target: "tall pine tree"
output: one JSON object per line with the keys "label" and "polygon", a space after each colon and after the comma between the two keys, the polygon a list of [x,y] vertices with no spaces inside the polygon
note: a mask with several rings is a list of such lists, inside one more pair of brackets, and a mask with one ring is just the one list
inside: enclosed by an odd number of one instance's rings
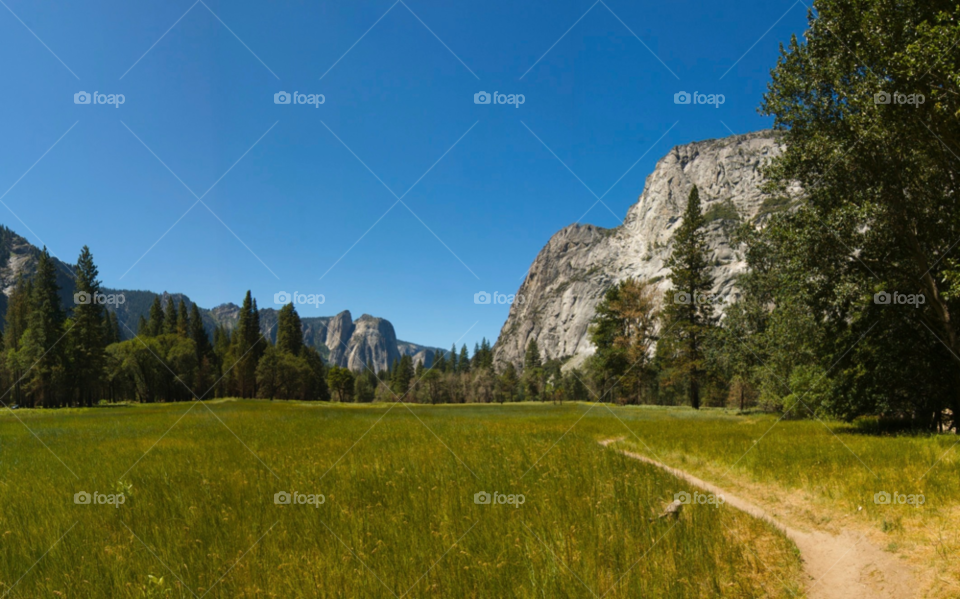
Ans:
{"label": "tall pine tree", "polygon": [[28,373],[29,379],[26,386],[34,405],[49,407],[62,405],[65,368],[63,347],[59,342],[63,335],[64,314],[62,309],[54,264],[45,246],[39,258],[31,296],[32,307],[27,320],[28,324],[22,339],[22,353],[26,360],[31,361],[34,365]]}
{"label": "tall pine tree", "polygon": [[665,364],[665,381],[670,385],[685,387],[690,405],[698,410],[701,403],[701,391],[705,378],[705,346],[710,330],[715,324],[712,299],[709,295],[713,286],[707,259],[707,247],[704,228],[706,223],[702,213],[698,189],[695,185],[690,192],[682,223],[674,235],[672,252],[665,264],[671,270],[670,278],[673,286],[672,295],[668,295],[664,312],[665,317],[658,350]]}
{"label": "tall pine tree", "polygon": [[74,387],[74,395],[82,406],[91,406],[100,397],[105,363],[105,326],[109,326],[109,319],[105,319],[105,309],[97,300],[100,293],[100,282],[97,278],[98,271],[88,246],[83,246],[75,271],[75,298],[79,301],[73,309],[72,317],[73,321],[70,333],[71,383]]}

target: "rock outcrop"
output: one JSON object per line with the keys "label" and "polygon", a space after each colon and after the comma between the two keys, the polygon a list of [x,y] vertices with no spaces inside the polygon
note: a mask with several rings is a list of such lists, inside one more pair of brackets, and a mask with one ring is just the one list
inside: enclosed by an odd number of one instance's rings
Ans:
{"label": "rock outcrop", "polygon": [[715,294],[725,304],[734,290],[735,276],[746,267],[730,245],[730,237],[739,222],[761,220],[770,212],[779,209],[773,198],[761,191],[761,166],[781,151],[771,130],[677,146],[658,162],[637,203],[630,208],[622,226],[611,229],[575,224],[556,233],[537,256],[519,290],[524,302],[514,302],[494,349],[495,362],[520,366],[529,339],[536,339],[544,358],[574,357],[568,364],[578,365],[595,350],[588,340],[588,326],[606,289],[627,277],[642,278],[655,283],[660,294],[669,292],[668,270],[664,267],[691,188],[696,184],[707,221],[707,233]]}

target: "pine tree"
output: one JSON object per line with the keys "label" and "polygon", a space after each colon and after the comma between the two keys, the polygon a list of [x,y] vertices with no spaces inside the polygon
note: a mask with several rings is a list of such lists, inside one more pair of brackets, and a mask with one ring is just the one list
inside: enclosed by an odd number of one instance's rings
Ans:
{"label": "pine tree", "polygon": [[292,303],[283,306],[278,314],[277,327],[277,347],[280,351],[289,353],[295,356],[299,355],[303,345],[303,339],[302,322],[297,312]]}
{"label": "pine tree", "polygon": [[13,403],[22,404],[24,400],[22,379],[25,369],[29,368],[30,364],[25,364],[26,359],[21,356],[21,349],[22,337],[28,326],[28,321],[32,304],[32,282],[18,275],[14,289],[9,298],[5,318],[5,326],[4,345],[7,370],[14,382],[13,392]]}
{"label": "pine tree", "polygon": [[394,375],[391,380],[391,386],[395,394],[402,400],[408,391],[414,375],[414,371],[412,359],[409,355],[403,355],[398,363]]}
{"label": "pine tree", "polygon": [[451,373],[455,373],[459,372],[459,366],[457,356],[457,352],[456,347],[454,342],[451,348],[449,355],[449,370]]}
{"label": "pine tree", "polygon": [[700,392],[705,376],[704,352],[706,339],[714,323],[713,306],[709,296],[713,283],[708,268],[705,234],[705,220],[702,213],[698,190],[695,185],[690,192],[682,223],[674,235],[672,252],[665,265],[671,270],[670,279],[673,285],[673,297],[669,297],[664,311],[663,338],[657,349],[666,362],[667,379],[669,383],[686,385],[688,399],[692,407],[699,409],[701,401]]}
{"label": "pine tree", "polygon": [[181,298],[178,309],[176,329],[177,334],[182,337],[187,337],[190,331],[190,322],[189,317],[184,299]]}
{"label": "pine tree", "polygon": [[190,325],[190,338],[193,340],[196,347],[198,364],[205,358],[209,358],[212,350],[209,338],[204,327],[202,318],[196,303],[193,303],[191,308]]}
{"label": "pine tree", "polygon": [[177,307],[171,295],[167,300],[164,316],[164,325],[160,334],[176,334],[178,326],[178,316]]}
{"label": "pine tree", "polygon": [[433,364],[432,369],[438,372],[446,372],[447,368],[447,363],[444,352],[442,350],[438,350],[434,352],[434,360]]}
{"label": "pine tree", "polygon": [[158,336],[164,332],[164,315],[161,300],[161,296],[157,295],[150,309],[147,331],[148,331],[148,336]]}
{"label": "pine tree", "polygon": [[470,362],[467,348],[464,343],[461,348],[458,363],[460,372],[464,373],[468,373],[470,370]]}
{"label": "pine tree", "polygon": [[256,397],[256,369],[260,359],[266,347],[259,329],[259,315],[256,308],[256,303],[248,289],[240,311],[237,327],[232,340],[232,348],[237,364],[235,368],[239,393],[242,398]]}
{"label": "pine tree", "polygon": [[34,280],[31,298],[32,308],[29,315],[27,328],[22,338],[22,351],[25,358],[33,361],[34,365],[28,374],[29,380],[26,386],[33,399],[33,405],[57,406],[62,404],[62,388],[65,367],[63,347],[59,342],[63,335],[64,314],[61,305],[54,264],[45,246],[40,255]]}
{"label": "pine tree", "polygon": [[524,360],[524,365],[522,377],[526,394],[529,399],[536,400],[539,398],[542,387],[542,381],[543,375],[541,358],[539,349],[535,339],[531,337],[526,350]]}
{"label": "pine tree", "polygon": [[108,341],[108,344],[121,342],[123,339],[123,335],[117,313],[114,311],[109,312],[109,317],[111,337]]}
{"label": "pine tree", "polygon": [[99,399],[105,363],[104,307],[96,300],[100,293],[100,282],[97,278],[98,271],[88,246],[83,246],[75,271],[75,298],[79,299],[79,303],[74,307],[72,316],[73,322],[70,332],[71,383],[74,387],[74,395],[82,406],[92,406],[94,399]]}
{"label": "pine tree", "polygon": [[146,318],[142,315],[140,315],[138,321],[136,334],[141,337],[145,337],[150,335],[150,325]]}

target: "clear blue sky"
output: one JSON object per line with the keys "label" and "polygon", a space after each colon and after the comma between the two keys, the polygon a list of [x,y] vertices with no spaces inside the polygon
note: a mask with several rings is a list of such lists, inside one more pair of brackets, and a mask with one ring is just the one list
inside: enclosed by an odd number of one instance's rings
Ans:
{"label": "clear blue sky", "polygon": [[[789,0],[629,2],[472,0],[452,3],[417,0],[229,2],[85,2],[2,0],[0,7],[0,195],[0,222],[71,263],[85,243],[91,247],[106,286],[186,293],[204,308],[240,299],[249,287],[262,307],[272,306],[275,292],[322,293],[325,305],[298,307],[303,316],[368,313],[392,320],[400,339],[447,347],[457,338],[471,346],[483,336],[495,340],[509,307],[474,304],[477,291],[515,293],[529,265],[554,232],[577,221],[613,228],[636,200],[656,161],[676,144],[770,127],[756,111],[782,42],[806,29],[806,6]],[[282,91],[325,95],[323,106],[276,105],[273,94]],[[674,104],[675,92],[725,94],[720,107]],[[73,94],[82,91],[125,95],[124,105],[76,105]],[[520,107],[473,103],[478,91],[525,95]]]}

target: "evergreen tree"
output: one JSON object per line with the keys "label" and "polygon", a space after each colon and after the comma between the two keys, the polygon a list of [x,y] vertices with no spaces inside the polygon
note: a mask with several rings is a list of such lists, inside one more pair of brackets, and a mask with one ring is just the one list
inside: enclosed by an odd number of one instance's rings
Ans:
{"label": "evergreen tree", "polygon": [[467,348],[464,343],[461,348],[459,357],[458,362],[459,371],[463,373],[468,373],[470,370],[470,362]]}
{"label": "evergreen tree", "polygon": [[190,325],[190,338],[193,340],[196,347],[198,363],[205,357],[209,357],[211,353],[212,349],[210,341],[203,324],[202,318],[197,304],[193,303],[191,308]]}
{"label": "evergreen tree", "polygon": [[410,388],[410,384],[413,379],[414,373],[412,358],[408,355],[403,355],[398,363],[394,375],[391,380],[391,387],[396,395],[402,400]]}
{"label": "evergreen tree", "polygon": [[178,314],[177,307],[171,295],[167,300],[164,315],[164,323],[162,330],[159,334],[176,334],[178,330]]}
{"label": "evergreen tree", "polygon": [[542,363],[539,349],[535,339],[531,337],[525,353],[522,378],[524,389],[527,399],[534,400],[538,400],[543,387],[542,380],[543,376]]}
{"label": "evergreen tree", "polygon": [[185,337],[189,336],[190,330],[190,322],[189,317],[184,299],[181,298],[178,309],[176,329],[176,333],[181,337]]}
{"label": "evergreen tree", "polygon": [[278,350],[289,353],[293,355],[299,355],[304,344],[301,320],[292,303],[283,306],[278,314],[277,329],[277,346]]}
{"label": "evergreen tree", "polygon": [[451,373],[455,373],[459,372],[459,366],[457,358],[457,353],[455,343],[454,343],[451,348],[449,355],[449,370]]}
{"label": "evergreen tree", "polygon": [[62,389],[65,368],[63,347],[59,342],[63,334],[64,315],[61,305],[54,264],[45,246],[39,258],[33,284],[31,299],[32,308],[28,317],[28,324],[22,338],[22,354],[28,361],[32,360],[34,365],[28,374],[29,380],[26,386],[34,405],[57,406],[62,404]]}
{"label": "evergreen tree", "polygon": [[256,396],[256,370],[258,362],[266,347],[259,326],[259,315],[256,308],[256,303],[248,289],[241,308],[237,326],[232,339],[232,350],[237,363],[235,368],[238,392],[244,398]]}
{"label": "evergreen tree", "polygon": [[14,289],[9,298],[5,316],[4,343],[7,370],[14,383],[12,391],[14,404],[24,404],[24,399],[22,379],[25,370],[31,366],[22,355],[21,348],[22,337],[27,328],[32,304],[32,282],[18,274]]}
{"label": "evergreen tree", "polygon": [[[72,324],[69,334],[70,338],[71,382],[74,387],[74,395],[82,406],[92,406],[95,399],[99,399],[105,363],[105,318],[104,307],[96,300],[100,293],[100,282],[97,278],[98,271],[88,246],[83,246],[75,271],[75,298],[78,303],[73,309]],[[107,327],[110,321],[106,319]]]}
{"label": "evergreen tree", "polygon": [[106,345],[122,342],[122,337],[121,327],[116,311],[107,311],[105,316],[106,328]]}
{"label": "evergreen tree", "polygon": [[145,337],[150,335],[150,325],[146,318],[141,314],[139,317],[137,326],[136,335],[141,337]]}
{"label": "evergreen tree", "polygon": [[706,223],[702,213],[698,189],[695,185],[690,192],[682,223],[674,235],[672,252],[665,264],[671,270],[670,279],[673,285],[673,294],[666,303],[663,327],[663,339],[658,347],[666,365],[665,379],[668,385],[686,386],[688,401],[693,408],[699,409],[701,402],[701,390],[705,377],[705,351],[707,338],[714,324],[713,303],[709,294],[713,285],[709,270],[704,227]]}
{"label": "evergreen tree", "polygon": [[447,363],[444,352],[441,350],[437,350],[434,354],[434,363],[431,369],[441,373],[446,372],[447,368]]}
{"label": "evergreen tree", "polygon": [[164,333],[164,315],[161,300],[161,296],[156,295],[149,311],[149,318],[147,330],[148,331],[147,336],[156,336]]}

